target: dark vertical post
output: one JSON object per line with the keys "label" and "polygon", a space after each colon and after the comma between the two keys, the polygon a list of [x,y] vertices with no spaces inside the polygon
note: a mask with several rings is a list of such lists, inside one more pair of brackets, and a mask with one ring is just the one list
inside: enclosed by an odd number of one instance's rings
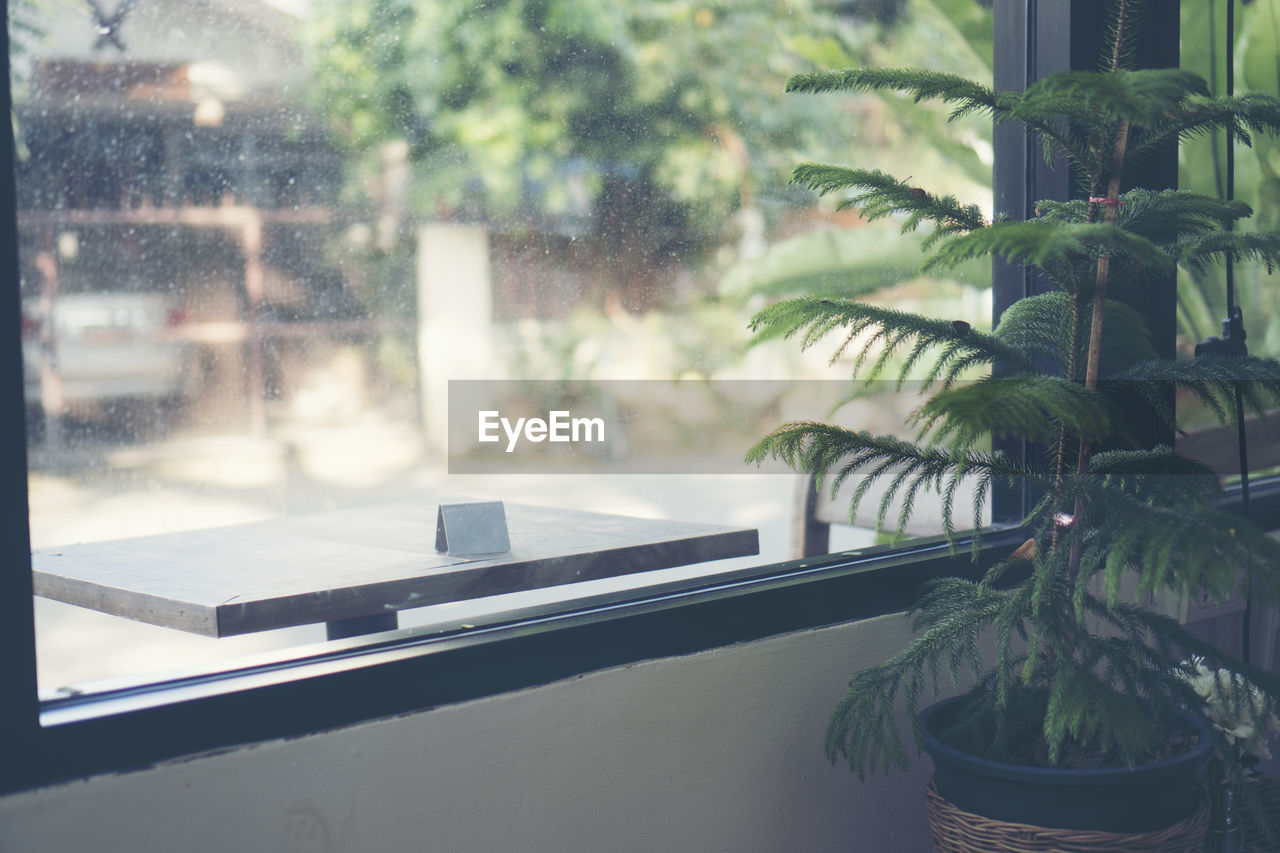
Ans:
{"label": "dark vertical post", "polygon": [[[1061,70],[1097,70],[1107,25],[1107,0],[995,0],[994,84],[999,90],[1021,90],[1045,76]],[[1064,200],[1082,194],[1065,163],[1046,164],[1037,143],[1019,125],[997,125],[994,134],[995,167],[993,178],[995,215],[1023,220],[1034,216],[1034,202],[1045,199]],[[1151,3],[1152,11],[1141,20],[1132,47],[1136,67],[1166,67],[1178,65],[1179,16],[1161,4],[1158,12]],[[1135,300],[1134,305],[1148,319],[1157,351],[1163,357],[1173,357],[1176,331],[1176,276],[1172,276]],[[993,322],[1015,301],[1044,290],[1036,275],[998,260],[993,263]],[[1125,186],[1176,187],[1177,149],[1171,145],[1167,151],[1129,169]],[[1000,524],[1021,520],[1033,499],[1025,487],[1008,488],[1000,484],[992,496],[993,519]],[[1144,444],[1171,443],[1173,434],[1150,414],[1144,415],[1141,437]],[[1001,440],[994,447],[1020,459],[1033,459],[1044,450],[1021,440]]]}
{"label": "dark vertical post", "polygon": [[[1076,27],[1073,4],[1032,0],[996,0],[994,8],[995,27],[994,82],[996,90],[1021,91],[1043,76],[1072,67],[1072,35]],[[1022,221],[1034,217],[1034,202],[1043,199],[1068,199],[1072,176],[1064,163],[1046,164],[1038,143],[1019,124],[996,124],[993,137],[994,159],[993,185],[994,215]],[[997,258],[993,262],[993,324],[1015,301],[1045,291],[1046,285],[1036,274]],[[992,514],[994,523],[1015,523],[1021,520],[1034,499],[1027,484],[1007,485],[999,482],[993,487]],[[1022,439],[1008,438],[995,441],[994,447],[1018,459],[1033,460],[1045,450]]]}
{"label": "dark vertical post", "polygon": [[[10,86],[4,84],[0,102],[3,128],[0,132],[0,368],[0,440],[0,544],[0,708],[0,756],[0,791],[13,790],[31,783],[37,773],[40,745],[28,512],[26,450],[16,212],[15,160]],[[8,28],[0,28],[0,52],[9,57]],[[8,18],[7,0],[0,0],[5,22]]]}
{"label": "dark vertical post", "polygon": [[[997,90],[1020,90],[1026,87],[1034,62],[1028,32],[1033,27],[1035,8],[1025,0],[996,0],[994,7],[994,85]],[[993,131],[994,166],[993,171],[993,206],[995,216],[1025,219],[1028,214],[1027,196],[1028,172],[1031,152],[1025,132],[1014,124],[996,124]],[[1028,294],[1028,283],[1022,270],[997,257],[992,266],[993,301],[993,326],[1009,305]],[[996,524],[1015,524],[1023,517],[1028,501],[1023,484],[1012,486],[998,481],[993,484],[992,517]],[[1027,450],[1024,441],[1013,439],[1002,439],[995,442],[995,448],[1019,459],[1026,459]]]}
{"label": "dark vertical post", "polygon": [[[1145,68],[1171,68],[1180,65],[1180,3],[1149,3],[1139,23],[1139,39],[1135,44],[1134,65]],[[1177,317],[1177,275],[1170,274],[1149,287],[1122,297],[1145,317],[1152,333],[1152,342],[1159,357],[1172,360],[1176,355]],[[1178,186],[1178,146],[1171,143],[1156,154],[1126,167],[1126,187],[1141,186],[1153,189],[1172,189]],[[1148,410],[1140,426],[1140,439],[1147,446],[1164,445],[1173,447],[1174,430]],[[1171,391],[1166,402],[1172,410],[1174,403]]]}

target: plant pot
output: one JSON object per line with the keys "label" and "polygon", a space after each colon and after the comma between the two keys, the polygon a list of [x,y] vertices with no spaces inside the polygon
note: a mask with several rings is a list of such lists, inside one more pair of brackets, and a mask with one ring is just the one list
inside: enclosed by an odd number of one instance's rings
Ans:
{"label": "plant pot", "polygon": [[931,705],[920,713],[925,749],[934,761],[937,793],[962,811],[1001,821],[1045,827],[1125,833],[1149,832],[1166,828],[1188,817],[1197,807],[1196,772],[1211,756],[1213,746],[1208,723],[1188,714],[1179,715],[1185,727],[1199,730],[1199,742],[1183,753],[1172,758],[1132,768],[1062,769],[1010,764],[969,754],[942,743],[935,735],[958,709],[962,696]]}

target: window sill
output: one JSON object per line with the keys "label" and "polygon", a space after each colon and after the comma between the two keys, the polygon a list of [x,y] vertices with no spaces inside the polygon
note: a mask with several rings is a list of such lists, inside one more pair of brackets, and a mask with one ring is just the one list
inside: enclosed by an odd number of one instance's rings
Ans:
{"label": "window sill", "polygon": [[939,542],[891,552],[837,554],[650,587],[638,600],[633,592],[604,594],[579,601],[572,612],[550,612],[551,604],[504,613],[490,625],[441,632],[436,628],[409,629],[337,641],[290,653],[292,660],[258,660],[225,672],[176,678],[150,684],[54,699],[41,704],[40,756],[19,787],[35,787],[106,772],[134,769],[177,758],[265,740],[292,737],[513,691],[639,661],[693,653],[780,634],[877,616],[909,608],[921,583],[940,574],[975,577],[1026,539],[1022,530],[1002,530],[985,535],[979,561],[971,560],[964,542],[954,552]]}

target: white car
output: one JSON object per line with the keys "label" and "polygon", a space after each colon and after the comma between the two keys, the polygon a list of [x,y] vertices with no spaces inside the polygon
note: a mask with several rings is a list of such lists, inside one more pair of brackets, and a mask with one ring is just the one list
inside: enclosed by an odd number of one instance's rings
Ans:
{"label": "white car", "polygon": [[52,322],[41,314],[38,300],[26,300],[23,306],[23,342],[25,395],[29,408],[46,401],[41,379],[47,369],[58,378],[63,406],[74,411],[109,401],[129,399],[171,403],[194,394],[197,376],[194,346],[179,335],[187,319],[185,313],[161,293],[107,292],[60,293],[54,301]]}

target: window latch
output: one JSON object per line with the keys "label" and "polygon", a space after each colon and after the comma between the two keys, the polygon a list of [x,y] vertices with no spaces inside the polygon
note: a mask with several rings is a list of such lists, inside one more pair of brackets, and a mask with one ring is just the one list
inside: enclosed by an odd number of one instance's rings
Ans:
{"label": "window latch", "polygon": [[1242,357],[1247,355],[1246,339],[1241,308],[1237,305],[1232,310],[1230,316],[1222,320],[1223,333],[1221,337],[1211,337],[1195,346],[1194,356]]}

